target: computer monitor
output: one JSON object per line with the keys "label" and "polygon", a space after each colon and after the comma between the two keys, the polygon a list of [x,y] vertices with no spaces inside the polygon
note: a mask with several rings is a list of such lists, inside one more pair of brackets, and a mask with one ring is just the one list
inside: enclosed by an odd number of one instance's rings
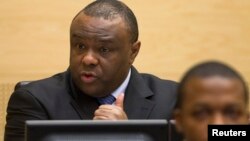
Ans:
{"label": "computer monitor", "polygon": [[121,120],[117,121],[95,120],[28,120],[25,124],[25,141],[168,141],[168,125],[166,120]]}
{"label": "computer monitor", "polygon": [[184,139],[182,134],[178,132],[176,128],[176,124],[175,120],[170,120],[168,121],[169,129],[168,128],[169,132],[168,136],[169,138],[168,139],[172,141],[183,141]]}

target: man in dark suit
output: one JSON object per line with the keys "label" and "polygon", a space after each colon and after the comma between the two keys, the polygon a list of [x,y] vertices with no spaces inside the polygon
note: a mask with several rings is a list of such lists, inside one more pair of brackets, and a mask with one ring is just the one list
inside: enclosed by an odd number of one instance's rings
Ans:
{"label": "man in dark suit", "polygon": [[[141,43],[138,40],[138,31],[137,20],[133,13],[125,4],[120,1],[112,0],[103,0],[93,2],[80,11],[73,20],[70,29],[70,65],[67,71],[42,80],[35,81],[15,90],[10,99],[7,110],[7,122],[5,130],[5,141],[21,141],[24,137],[24,122],[27,120],[36,120],[77,119],[112,120],[141,119],[167,119],[171,118],[176,99],[175,91],[176,89],[176,83],[168,80],[163,80],[149,74],[140,74],[132,65],[139,51]],[[103,104],[106,99],[107,96],[110,104]]]}

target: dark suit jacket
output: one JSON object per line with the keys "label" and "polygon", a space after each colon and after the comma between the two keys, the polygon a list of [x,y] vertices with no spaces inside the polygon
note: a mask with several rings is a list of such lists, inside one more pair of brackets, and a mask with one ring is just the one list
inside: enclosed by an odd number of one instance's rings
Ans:
{"label": "dark suit jacket", "polygon": [[[25,120],[30,120],[65,119],[63,120],[72,119],[92,119],[94,112],[98,107],[96,99],[83,94],[79,94],[71,81],[71,77],[69,71],[55,75],[49,78],[32,82],[14,91],[9,101],[7,111],[7,123],[5,129],[5,141],[24,141],[24,124]],[[170,119],[176,100],[176,83],[168,80],[163,80],[149,74],[139,74],[134,67],[132,67],[130,80],[127,88],[125,92],[124,109],[129,119]]]}

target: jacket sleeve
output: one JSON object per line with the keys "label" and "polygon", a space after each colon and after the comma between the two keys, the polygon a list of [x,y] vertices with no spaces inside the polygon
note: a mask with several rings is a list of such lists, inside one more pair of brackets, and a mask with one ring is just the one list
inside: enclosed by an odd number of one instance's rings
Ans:
{"label": "jacket sleeve", "polygon": [[48,119],[48,116],[42,105],[39,102],[31,93],[26,90],[22,89],[18,89],[17,91],[13,92],[13,93],[10,98],[9,101],[7,108],[6,124],[5,127],[4,141],[24,141],[24,135],[25,121],[28,120],[37,120]]}

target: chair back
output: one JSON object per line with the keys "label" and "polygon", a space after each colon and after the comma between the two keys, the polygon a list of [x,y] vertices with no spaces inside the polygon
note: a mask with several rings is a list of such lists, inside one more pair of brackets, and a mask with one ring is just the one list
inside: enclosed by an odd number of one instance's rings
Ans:
{"label": "chair back", "polygon": [[15,85],[14,90],[16,90],[21,87],[25,85],[26,85],[32,81],[21,81],[19,82]]}

